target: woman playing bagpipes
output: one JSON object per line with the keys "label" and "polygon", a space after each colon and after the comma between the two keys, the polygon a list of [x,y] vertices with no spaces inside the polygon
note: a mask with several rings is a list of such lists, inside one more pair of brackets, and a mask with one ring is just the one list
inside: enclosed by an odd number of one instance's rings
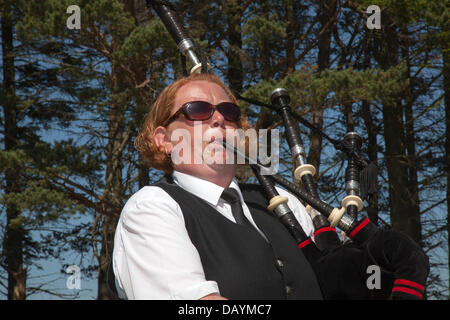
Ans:
{"label": "woman playing bagpipes", "polygon": [[[216,75],[203,73],[183,78],[168,86],[159,96],[145,120],[135,143],[142,157],[155,169],[163,170],[166,174],[163,179],[140,190],[130,198],[124,207],[116,230],[113,259],[114,285],[120,298],[127,299],[348,299],[392,298],[422,299],[428,270],[428,259],[414,242],[400,233],[381,230],[367,220],[356,222],[349,233],[353,241],[347,245],[335,244],[327,250],[319,249],[314,241],[318,240],[313,223],[299,199],[289,192],[274,186],[275,193],[285,200],[277,206],[287,206],[288,212],[282,215],[268,209],[267,190],[258,185],[239,185],[235,179],[236,161],[228,161],[229,153],[222,143],[229,133],[250,126],[241,114],[235,97]],[[381,269],[379,288],[369,288],[367,268],[371,264]],[[202,139],[194,139],[195,134],[200,132]]]}
{"label": "woman playing bagpipes", "polygon": [[[135,141],[136,148],[148,165],[165,173],[161,180],[136,192],[125,205],[116,229],[113,257],[109,274],[109,286],[122,299],[286,299],[294,300],[345,299],[423,299],[429,268],[428,258],[417,244],[399,232],[380,229],[367,219],[358,219],[358,213],[363,205],[357,191],[360,166],[357,154],[360,143],[357,133],[348,133],[343,142],[349,158],[346,174],[346,196],[342,202],[342,208],[334,208],[320,201],[312,185],[313,167],[304,162],[304,149],[289,109],[289,95],[285,89],[279,87],[271,94],[271,105],[283,120],[289,147],[296,164],[295,177],[302,182],[304,191],[275,174],[264,174],[264,167],[254,160],[250,165],[259,185],[238,184],[235,176],[237,163],[235,155],[250,161],[245,152],[239,152],[236,131],[250,129],[250,125],[242,114],[235,96],[217,76],[209,72],[206,61],[166,2],[149,0],[183,53],[192,63],[191,75],[175,81],[163,90],[149,111]],[[345,232],[352,241],[342,244],[336,234],[336,226]],[[378,279],[372,283],[373,270]],[[278,188],[276,182],[290,191]]]}

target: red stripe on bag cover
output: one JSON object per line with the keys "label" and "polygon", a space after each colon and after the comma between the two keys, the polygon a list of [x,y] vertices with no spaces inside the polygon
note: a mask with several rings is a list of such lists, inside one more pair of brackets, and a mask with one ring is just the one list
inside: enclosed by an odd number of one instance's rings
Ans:
{"label": "red stripe on bag cover", "polygon": [[312,242],[312,240],[313,239],[309,238],[308,239],[304,241],[299,244],[298,245],[299,248],[303,248],[304,247]]}
{"label": "red stripe on bag cover", "polygon": [[394,285],[405,285],[413,287],[422,291],[422,292],[424,291],[424,287],[421,285],[415,282],[409,280],[403,279],[397,279],[396,281],[395,279]]}
{"label": "red stripe on bag cover", "polygon": [[336,232],[336,229],[334,228],[328,227],[325,227],[321,228],[319,230],[315,231],[314,236],[316,236],[321,233],[324,232],[328,231],[332,231]]}
{"label": "red stripe on bag cover", "polygon": [[364,227],[371,221],[368,218],[366,219],[361,223],[350,233],[349,237],[352,238]]}
{"label": "red stripe on bag cover", "polygon": [[422,298],[422,294],[421,294],[416,291],[415,290],[403,287],[394,287],[392,291],[392,292],[396,292],[395,291],[407,293],[418,297],[421,298]]}

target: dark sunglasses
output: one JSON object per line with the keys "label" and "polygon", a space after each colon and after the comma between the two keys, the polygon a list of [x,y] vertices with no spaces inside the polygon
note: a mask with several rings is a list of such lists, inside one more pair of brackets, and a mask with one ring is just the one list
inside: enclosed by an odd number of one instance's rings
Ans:
{"label": "dark sunglasses", "polygon": [[223,116],[225,120],[233,122],[238,122],[241,116],[241,112],[239,107],[235,104],[230,102],[224,102],[217,105],[212,105],[211,103],[203,101],[193,101],[184,104],[174,115],[170,117],[166,123],[166,126],[172,122],[182,114],[189,120],[194,121],[200,121],[209,120],[213,115],[215,110],[219,111]]}

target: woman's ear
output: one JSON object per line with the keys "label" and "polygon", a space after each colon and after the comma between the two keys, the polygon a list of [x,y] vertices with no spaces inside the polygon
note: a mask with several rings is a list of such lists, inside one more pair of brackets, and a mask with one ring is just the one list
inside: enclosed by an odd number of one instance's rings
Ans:
{"label": "woman's ear", "polygon": [[169,134],[166,128],[162,126],[160,126],[155,129],[153,136],[154,141],[159,151],[165,153],[166,155],[170,155],[171,151],[172,153],[173,146],[168,135]]}

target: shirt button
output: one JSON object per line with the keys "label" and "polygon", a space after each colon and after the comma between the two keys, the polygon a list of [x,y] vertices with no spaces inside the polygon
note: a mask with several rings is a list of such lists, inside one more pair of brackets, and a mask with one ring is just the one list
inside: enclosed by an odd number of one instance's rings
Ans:
{"label": "shirt button", "polygon": [[277,264],[279,268],[283,268],[284,266],[284,264],[282,260],[281,259],[277,259]]}

